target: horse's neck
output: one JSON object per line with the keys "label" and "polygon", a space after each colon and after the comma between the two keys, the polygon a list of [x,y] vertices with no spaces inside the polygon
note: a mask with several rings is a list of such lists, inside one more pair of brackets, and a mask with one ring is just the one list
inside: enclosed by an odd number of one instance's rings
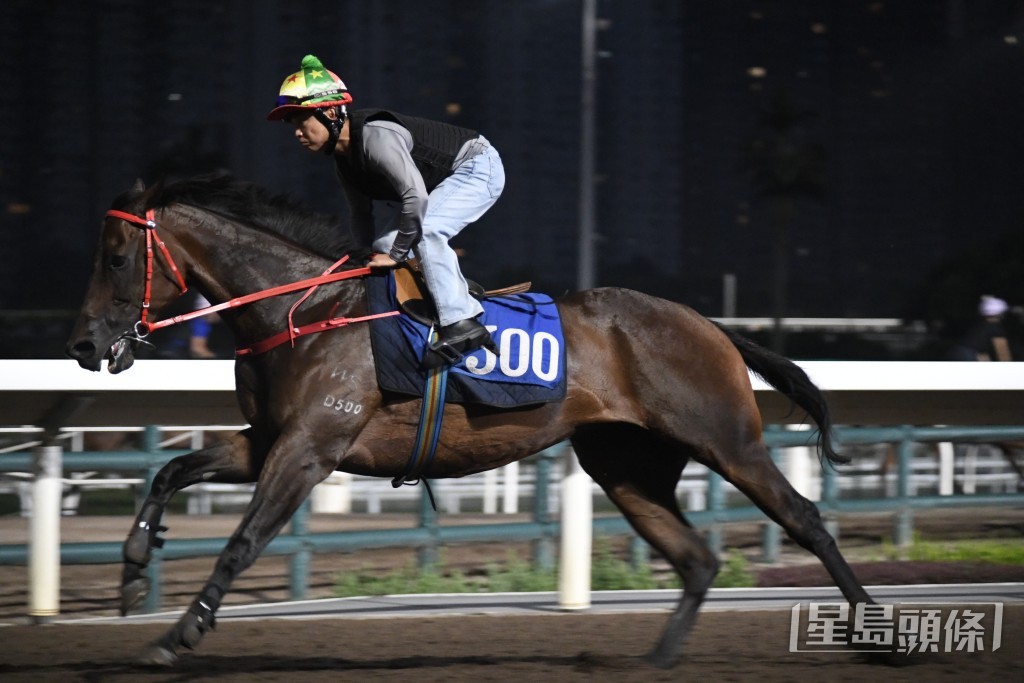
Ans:
{"label": "horse's neck", "polygon": [[[223,219],[214,228],[190,231],[193,264],[190,275],[196,286],[213,305],[321,275],[330,262],[270,233]],[[289,309],[301,292],[294,294],[270,297],[242,307],[228,309],[223,317],[232,328],[239,341],[253,340],[285,329]],[[329,291],[317,292],[305,306],[314,306],[318,299],[329,296],[343,301],[337,313],[345,314],[348,300],[354,300],[353,285],[346,281],[331,286]],[[207,218],[206,226],[212,225]]]}

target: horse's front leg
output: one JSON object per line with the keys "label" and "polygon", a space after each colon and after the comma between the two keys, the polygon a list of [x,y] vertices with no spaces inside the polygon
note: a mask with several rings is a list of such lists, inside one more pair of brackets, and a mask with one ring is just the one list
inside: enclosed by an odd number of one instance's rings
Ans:
{"label": "horse's front leg", "polygon": [[[148,664],[173,665],[182,647],[193,649],[214,625],[214,616],[234,579],[254,562],[266,546],[288,521],[317,484],[324,480],[334,469],[336,462],[318,461],[308,433],[303,433],[301,437],[281,438],[273,447],[260,474],[254,495],[240,524],[219,556],[213,572],[205,585],[186,612],[172,628],[143,652],[142,661]],[[335,454],[341,450],[329,449]]]}
{"label": "horse's front leg", "polygon": [[242,483],[255,481],[259,468],[254,462],[251,430],[247,429],[233,436],[223,443],[173,459],[159,471],[123,546],[123,568],[121,590],[121,612],[123,616],[147,595],[150,585],[145,570],[150,561],[153,548],[162,546],[163,542],[158,533],[167,529],[159,525],[166,506],[177,491],[199,482]]}

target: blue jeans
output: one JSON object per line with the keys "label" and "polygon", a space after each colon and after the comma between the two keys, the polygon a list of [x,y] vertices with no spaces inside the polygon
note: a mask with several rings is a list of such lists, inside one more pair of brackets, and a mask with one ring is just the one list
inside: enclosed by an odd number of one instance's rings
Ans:
{"label": "blue jeans", "polygon": [[[460,270],[457,255],[448,242],[469,224],[477,220],[496,202],[504,187],[505,175],[500,156],[492,146],[485,151],[467,160],[429,194],[422,226],[423,234],[414,247],[427,286],[436,303],[440,325],[447,325],[480,315],[483,311],[481,304],[469,294],[468,286]],[[373,243],[377,252],[388,253],[397,230],[393,227]]]}

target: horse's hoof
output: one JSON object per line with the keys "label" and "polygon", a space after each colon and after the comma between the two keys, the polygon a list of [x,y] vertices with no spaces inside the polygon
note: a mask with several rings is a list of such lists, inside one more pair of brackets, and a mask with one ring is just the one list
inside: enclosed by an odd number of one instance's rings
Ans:
{"label": "horse's hoof", "polygon": [[148,578],[144,577],[140,577],[123,584],[121,588],[121,616],[125,616],[145,598],[149,594],[150,583]]}
{"label": "horse's hoof", "polygon": [[138,659],[138,663],[149,666],[171,667],[177,662],[178,656],[171,650],[159,645],[152,645],[146,649]]}

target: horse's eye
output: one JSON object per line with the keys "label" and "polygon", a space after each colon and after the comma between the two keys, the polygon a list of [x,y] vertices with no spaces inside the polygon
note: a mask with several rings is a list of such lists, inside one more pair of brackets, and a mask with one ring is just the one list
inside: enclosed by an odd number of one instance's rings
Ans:
{"label": "horse's eye", "polygon": [[111,269],[116,270],[123,269],[126,265],[128,260],[126,256],[120,255],[115,254],[110,257],[109,261],[109,265]]}

